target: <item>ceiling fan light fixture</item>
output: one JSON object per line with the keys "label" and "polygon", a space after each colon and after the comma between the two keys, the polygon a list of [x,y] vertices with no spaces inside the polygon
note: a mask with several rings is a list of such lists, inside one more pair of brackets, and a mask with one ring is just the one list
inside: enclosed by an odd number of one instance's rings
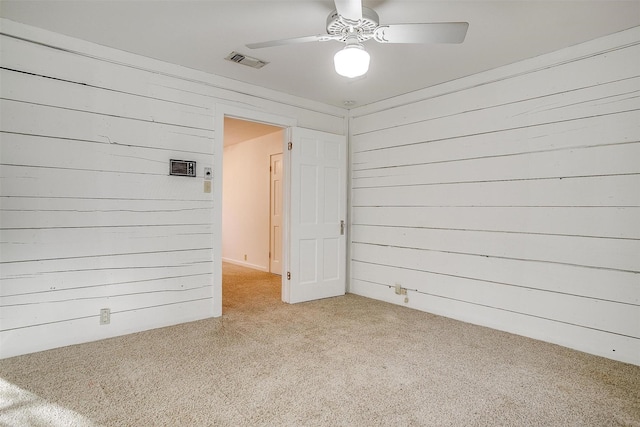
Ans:
{"label": "ceiling fan light fixture", "polygon": [[334,57],[334,63],[335,69],[338,74],[349,78],[353,78],[364,75],[368,71],[370,59],[370,55],[366,51],[360,43],[347,43],[344,49],[337,52]]}

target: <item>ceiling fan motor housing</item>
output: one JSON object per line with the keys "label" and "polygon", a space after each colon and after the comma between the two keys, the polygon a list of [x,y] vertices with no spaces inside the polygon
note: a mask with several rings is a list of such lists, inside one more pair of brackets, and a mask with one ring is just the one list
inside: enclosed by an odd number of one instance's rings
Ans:
{"label": "ceiling fan motor housing", "polygon": [[327,19],[327,24],[326,28],[328,34],[340,37],[338,41],[346,41],[352,27],[357,34],[359,42],[363,42],[372,38],[375,30],[379,25],[379,18],[377,13],[373,10],[364,6],[362,9],[362,20],[356,23],[352,23],[340,16],[336,10],[330,13]]}

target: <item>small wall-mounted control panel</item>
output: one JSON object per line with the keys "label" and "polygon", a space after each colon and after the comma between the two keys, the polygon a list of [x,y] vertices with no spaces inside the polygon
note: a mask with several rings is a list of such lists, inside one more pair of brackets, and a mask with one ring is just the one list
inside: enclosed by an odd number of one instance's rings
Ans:
{"label": "small wall-mounted control panel", "polygon": [[177,160],[171,159],[170,162],[170,175],[192,177],[196,177],[196,162],[194,161]]}

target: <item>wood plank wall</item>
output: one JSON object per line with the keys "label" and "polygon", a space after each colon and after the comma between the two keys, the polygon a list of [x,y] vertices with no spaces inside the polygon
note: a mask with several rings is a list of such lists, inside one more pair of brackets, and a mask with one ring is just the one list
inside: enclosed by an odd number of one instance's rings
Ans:
{"label": "wood plank wall", "polygon": [[[344,133],[346,110],[329,107],[118,51],[8,21],[2,19],[0,84],[0,182],[0,358],[204,318],[213,316],[213,249],[219,236],[215,235],[213,195],[203,191],[203,167],[220,167],[213,157],[214,144],[223,144],[215,129],[215,106],[221,104],[295,118],[300,126],[338,133]],[[174,177],[167,175],[171,158],[197,161],[197,178]],[[107,327],[99,325],[99,309],[111,308],[111,322]]]}
{"label": "wood plank wall", "polygon": [[380,103],[352,110],[352,230],[351,292],[403,305],[405,297],[394,294],[395,283],[407,288],[409,307],[536,338],[622,361],[640,364],[640,27],[604,38]]}

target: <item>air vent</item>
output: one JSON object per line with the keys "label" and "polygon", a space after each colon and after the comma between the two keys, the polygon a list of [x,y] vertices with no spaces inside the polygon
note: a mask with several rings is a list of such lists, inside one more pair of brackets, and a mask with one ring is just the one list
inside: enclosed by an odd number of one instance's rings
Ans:
{"label": "air vent", "polygon": [[259,69],[268,64],[268,62],[263,61],[256,58],[250,57],[237,52],[233,51],[224,59],[254,68]]}

